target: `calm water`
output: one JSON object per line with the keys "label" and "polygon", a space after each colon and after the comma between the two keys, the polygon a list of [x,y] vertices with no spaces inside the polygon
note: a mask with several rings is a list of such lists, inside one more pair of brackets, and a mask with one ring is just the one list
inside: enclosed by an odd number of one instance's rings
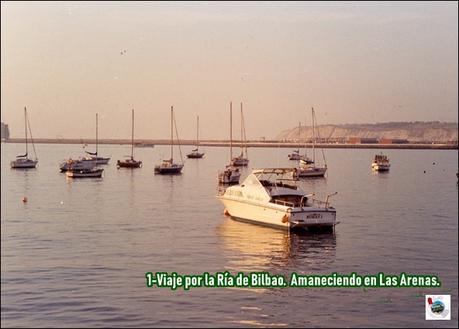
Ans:
{"label": "calm water", "polygon": [[[329,169],[328,178],[303,182],[304,189],[322,196],[337,190],[339,194],[332,199],[340,221],[335,234],[299,235],[234,221],[223,216],[223,207],[215,197],[217,172],[228,162],[228,149],[207,147],[205,159],[187,161],[182,176],[155,176],[152,169],[161,156],[168,156],[168,147],[136,148],[136,158],[144,161],[144,167],[138,170],[116,170],[115,162],[130,151],[128,146],[100,146],[100,155],[113,157],[103,179],[71,181],[58,171],[58,163],[66,157],[83,154],[81,145],[37,145],[39,168],[30,171],[11,170],[8,162],[24,150],[21,144],[2,144],[1,179],[1,319],[3,327],[44,326],[124,326],[254,326],[390,326],[453,327],[458,325],[458,188],[456,176],[458,159],[458,151],[412,150],[389,150],[385,152],[391,158],[392,168],[388,174],[373,173],[369,166],[376,150],[326,150]],[[289,275],[293,271],[304,273],[345,273],[374,274],[381,272],[396,274],[402,272],[438,275],[444,286],[434,289],[224,289],[198,288],[187,292],[145,287],[145,272],[161,271],[199,274],[222,271],[265,271]],[[425,321],[424,294],[452,294],[452,321]],[[248,149],[252,167],[287,166],[289,149]],[[23,195],[28,197],[28,203],[22,203]]]}

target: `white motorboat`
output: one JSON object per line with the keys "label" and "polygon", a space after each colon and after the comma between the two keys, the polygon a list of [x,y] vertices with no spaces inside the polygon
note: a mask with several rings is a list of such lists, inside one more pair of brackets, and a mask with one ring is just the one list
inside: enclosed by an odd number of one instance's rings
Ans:
{"label": "white motorboat", "polygon": [[171,158],[163,160],[161,164],[155,166],[154,171],[157,174],[165,174],[167,175],[180,174],[184,166],[180,146],[180,144],[177,131],[176,124],[175,125],[178,143],[180,154],[181,160],[181,164],[174,163],[173,158],[173,145],[174,147],[173,131],[175,120],[173,109],[173,106],[171,106]]}
{"label": "white motorboat", "polygon": [[389,171],[390,167],[390,163],[389,159],[386,155],[380,154],[379,155],[375,155],[374,159],[372,163],[372,169],[376,171]]}
{"label": "white motorboat", "polygon": [[[16,169],[27,169],[36,168],[38,162],[32,136],[30,125],[28,122],[27,110],[25,106],[24,111],[25,129],[25,133],[26,153],[23,155],[18,155],[15,160],[10,162],[10,164],[11,168]],[[28,130],[30,131],[31,139],[34,152],[35,156],[35,160],[31,159],[28,158]]]}
{"label": "white motorboat", "polygon": [[232,102],[230,102],[230,164],[226,166],[224,170],[218,172],[218,180],[219,184],[238,184],[239,182],[240,176],[241,174],[239,169],[232,164],[233,157],[232,156]]}
{"label": "white motorboat", "polygon": [[231,159],[231,165],[235,167],[246,166],[248,166],[249,161],[247,151],[247,145],[245,127],[245,123],[243,113],[243,105],[241,101],[241,154]]}
{"label": "white motorboat", "polygon": [[313,195],[308,195],[296,185],[296,181],[293,178],[295,168],[267,168],[254,170],[241,184],[229,187],[217,198],[225,205],[225,214],[230,216],[234,219],[285,229],[332,230],[337,223],[336,218],[336,209],[329,204],[329,197],[337,193],[328,195],[325,201],[314,200]]}
{"label": "white motorboat", "polygon": [[85,158],[85,159],[95,161],[97,165],[104,165],[109,163],[110,157],[102,157],[98,156],[98,113],[96,113],[96,150],[95,152],[91,152],[87,151],[85,152],[90,155]]}

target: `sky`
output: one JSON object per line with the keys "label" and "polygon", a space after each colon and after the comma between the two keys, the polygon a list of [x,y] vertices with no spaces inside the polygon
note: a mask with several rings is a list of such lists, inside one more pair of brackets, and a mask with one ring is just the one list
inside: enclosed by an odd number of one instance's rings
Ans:
{"label": "sky", "polygon": [[204,140],[229,138],[229,102],[233,102],[233,134],[240,135],[240,103],[243,102],[247,139],[272,138],[285,129],[296,127],[299,121],[311,125],[311,107],[315,108],[318,124],[367,123],[394,121],[458,121],[458,2],[255,2],[166,2],[1,2],[1,120],[9,125],[11,137],[24,137],[23,108],[27,107],[34,138],[92,138],[95,134],[95,112],[99,113],[99,138],[131,138],[131,109],[135,109],[135,138],[168,138],[170,130],[170,108],[173,104],[180,139],[193,139],[196,134],[196,116],[200,115],[200,135]]}

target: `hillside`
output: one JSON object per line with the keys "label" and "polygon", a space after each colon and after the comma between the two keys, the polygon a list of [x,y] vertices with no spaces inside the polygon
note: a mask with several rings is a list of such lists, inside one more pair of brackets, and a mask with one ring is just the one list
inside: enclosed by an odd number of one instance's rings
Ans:
{"label": "hillside", "polygon": [[[318,130],[321,138],[332,140],[348,139],[352,137],[369,138],[406,139],[411,142],[449,142],[458,140],[458,123],[428,122],[390,122],[388,123],[364,124],[319,125]],[[299,140],[310,139],[312,136],[312,127],[301,127],[300,134],[297,127],[282,131],[276,138],[278,140]]]}

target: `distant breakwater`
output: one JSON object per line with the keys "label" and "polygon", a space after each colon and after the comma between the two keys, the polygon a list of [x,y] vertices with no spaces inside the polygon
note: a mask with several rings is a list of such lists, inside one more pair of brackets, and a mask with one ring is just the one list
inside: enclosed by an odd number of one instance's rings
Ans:
{"label": "distant breakwater", "polygon": [[[362,149],[438,149],[451,150],[458,149],[458,143],[416,143],[394,144],[380,144],[376,143],[368,144],[336,143],[316,143],[315,148],[339,148]],[[292,142],[269,140],[271,141],[248,141],[245,146],[250,147],[286,148],[304,148],[305,146],[312,149],[312,143],[307,144]],[[40,144],[78,144],[87,145],[95,144],[95,139],[62,139],[36,138],[33,143]],[[170,139],[136,139],[133,144],[137,147],[152,147],[156,145],[170,145]],[[230,140],[203,140],[199,142],[199,146],[224,147],[230,147]],[[131,139],[99,139],[98,144],[111,144],[120,145],[131,144]],[[1,141],[7,143],[25,143],[25,138],[12,138]],[[195,146],[196,140],[180,140],[181,145]],[[242,143],[239,141],[232,141],[233,147],[241,147]]]}

